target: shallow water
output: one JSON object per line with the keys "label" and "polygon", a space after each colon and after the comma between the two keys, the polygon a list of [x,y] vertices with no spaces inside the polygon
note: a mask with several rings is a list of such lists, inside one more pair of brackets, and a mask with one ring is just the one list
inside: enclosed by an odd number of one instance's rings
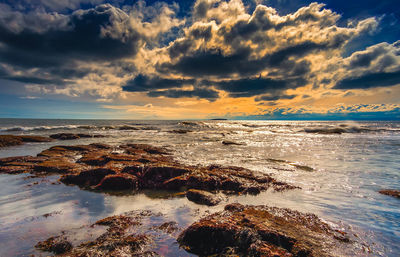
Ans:
{"label": "shallow water", "polygon": [[[1,149],[0,157],[23,155],[34,155],[51,146],[59,144],[87,144],[100,141],[108,144],[143,143],[169,147],[180,162],[192,164],[219,164],[240,166],[271,174],[276,178],[303,188],[278,194],[268,191],[256,196],[242,196],[230,198],[230,202],[236,201],[247,204],[264,204],[314,213],[335,226],[357,233],[363,241],[371,245],[371,256],[397,256],[400,251],[400,200],[377,193],[380,189],[400,189],[400,122],[316,122],[294,121],[198,121],[183,123],[179,121],[114,121],[66,120],[24,120],[0,119],[0,134],[23,134],[46,135],[62,132],[105,134],[106,138],[43,143],[35,143]],[[149,192],[126,196],[114,196],[81,190],[77,187],[54,184],[58,177],[42,178],[29,178],[28,174],[16,175],[0,175],[0,256],[24,256],[32,253],[40,254],[33,249],[34,244],[64,230],[73,229],[90,224],[101,218],[133,210],[151,210],[165,214],[165,219],[176,220],[181,227],[186,226],[203,215],[224,208],[220,206],[210,208],[194,204],[183,198],[162,198],[166,195]],[[164,254],[168,256],[189,256],[174,243],[169,241],[170,247]],[[193,131],[185,134],[169,133],[174,129],[187,129]],[[123,125],[135,126],[138,130],[118,130]],[[223,145],[222,140],[238,142],[243,145]],[[53,213],[46,218],[41,215]]]}

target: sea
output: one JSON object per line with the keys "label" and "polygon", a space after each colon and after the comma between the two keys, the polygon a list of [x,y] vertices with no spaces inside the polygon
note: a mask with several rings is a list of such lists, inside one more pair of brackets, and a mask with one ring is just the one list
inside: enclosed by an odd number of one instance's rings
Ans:
{"label": "sea", "polygon": [[[98,142],[114,145],[129,143],[142,143],[166,147],[173,153],[173,157],[181,163],[197,165],[218,164],[240,166],[271,175],[277,179],[301,187],[301,189],[279,192],[269,190],[256,196],[243,195],[230,197],[226,201],[286,208],[315,214],[333,227],[346,231],[357,237],[358,249],[351,255],[366,256],[400,256],[400,199],[377,193],[383,189],[400,189],[400,122],[374,121],[292,121],[192,120],[183,121],[139,120],[88,120],[0,119],[0,134],[25,135],[49,135],[62,132],[71,133],[102,134],[105,138],[87,138],[75,140],[32,143],[0,149],[0,157],[34,155],[54,145],[88,144]],[[134,210],[149,210],[162,213],[168,218],[177,221],[179,226],[185,227],[205,215],[221,210],[224,206],[206,207],[195,204],[182,197],[163,197],[161,192],[141,192],[129,195],[112,195],[81,190],[77,187],[55,183],[59,177],[35,178],[27,174],[12,175],[0,174],[0,256],[48,256],[48,253],[39,252],[33,247],[37,242],[66,231],[75,230],[77,240],[85,234],[78,230],[102,218]],[[166,241],[169,246],[154,250],[165,256],[192,256],[177,245],[174,240]],[[172,130],[183,130],[188,133],[173,133]],[[223,141],[237,144],[223,144]]]}

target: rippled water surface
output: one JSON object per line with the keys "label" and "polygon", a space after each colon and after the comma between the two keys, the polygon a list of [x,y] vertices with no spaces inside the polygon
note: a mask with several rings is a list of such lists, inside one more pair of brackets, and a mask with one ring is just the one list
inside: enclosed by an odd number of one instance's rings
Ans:
{"label": "rippled water surface", "polygon": [[[19,134],[48,135],[61,132],[104,134],[107,138],[35,143],[0,149],[0,157],[23,155],[34,155],[51,146],[59,144],[87,144],[99,141],[110,144],[143,143],[168,147],[179,162],[191,164],[219,164],[240,166],[271,174],[276,178],[301,187],[302,189],[279,193],[267,191],[257,196],[244,196],[232,197],[228,201],[250,204],[264,204],[314,213],[333,225],[358,234],[363,242],[371,245],[371,256],[400,256],[400,200],[376,192],[382,189],[400,189],[400,122],[321,122],[291,121],[151,121],[47,120],[22,120],[0,119],[0,134]],[[167,219],[176,220],[182,228],[208,213],[219,210],[223,207],[203,207],[190,202],[186,198],[168,197],[161,193],[147,192],[124,196],[114,196],[80,190],[76,187],[52,183],[57,181],[57,176],[45,178],[31,178],[28,174],[4,175],[0,176],[0,256],[25,256],[36,253],[32,245],[64,230],[76,229],[108,216],[134,210],[151,210],[164,213]],[[162,253],[168,256],[190,256],[171,241],[169,249]],[[170,133],[178,129],[189,130],[186,134]],[[241,145],[224,145],[222,141],[232,141]],[[123,126],[130,126],[138,130],[119,130]]]}

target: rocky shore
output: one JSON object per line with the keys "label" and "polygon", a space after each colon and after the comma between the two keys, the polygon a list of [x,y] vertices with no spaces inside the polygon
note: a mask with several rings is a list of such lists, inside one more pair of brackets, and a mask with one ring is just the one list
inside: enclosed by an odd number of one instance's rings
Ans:
{"label": "rocky shore", "polygon": [[[312,214],[306,214],[286,209],[236,204],[227,204],[224,210],[204,217],[181,232],[175,220],[165,220],[158,224],[152,224],[153,218],[163,215],[145,211],[125,213],[117,216],[107,217],[92,224],[90,228],[103,227],[105,231],[93,239],[83,242],[75,242],[73,237],[65,233],[51,237],[37,244],[37,249],[63,256],[160,256],[154,249],[155,237],[166,235],[188,252],[201,256],[331,256],[337,246],[346,248],[353,243],[349,236],[344,232],[333,228]],[[219,205],[234,195],[250,194],[254,196],[267,189],[278,192],[300,188],[278,180],[266,174],[240,167],[213,165],[205,166],[199,165],[193,166],[181,164],[174,159],[171,152],[166,148],[142,144],[109,145],[97,143],[87,145],[55,146],[43,151],[36,156],[19,156],[0,159],[0,173],[16,174],[21,173],[29,173],[38,176],[60,175],[59,181],[67,185],[75,185],[84,190],[113,194],[117,193],[132,194],[146,190],[166,190],[176,195],[180,195],[197,204],[209,206]],[[59,135],[48,138],[33,138],[15,137],[20,142],[34,142],[25,140],[72,140],[75,135]],[[89,227],[87,233],[91,234]]]}

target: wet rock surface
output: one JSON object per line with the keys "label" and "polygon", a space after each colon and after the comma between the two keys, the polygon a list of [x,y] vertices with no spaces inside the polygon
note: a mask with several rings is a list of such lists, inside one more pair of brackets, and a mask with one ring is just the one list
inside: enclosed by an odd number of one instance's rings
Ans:
{"label": "wet rock surface", "polygon": [[332,228],[313,214],[304,214],[293,210],[262,206],[253,206],[237,204],[230,204],[225,206],[225,210],[208,216],[193,224],[186,229],[179,235],[178,240],[179,244],[185,249],[190,252],[202,256],[207,256],[211,255],[220,256],[338,256],[334,253],[337,246],[343,244],[349,246],[350,240],[346,233]]}
{"label": "wet rock surface", "polygon": [[0,135],[0,148],[3,147],[12,146],[21,145],[28,142],[48,142],[52,141],[52,139],[47,137],[37,136],[23,135],[19,136],[11,135]]}
{"label": "wet rock surface", "polygon": [[221,202],[221,198],[218,197],[213,194],[206,191],[193,189],[189,189],[186,193],[186,197],[191,201],[196,203],[210,206],[214,206]]}
{"label": "wet rock surface", "polygon": [[[90,231],[100,227],[104,227],[104,232],[91,240],[74,242],[74,235],[64,231],[62,235],[51,237],[44,241],[37,243],[36,248],[42,251],[52,252],[59,256],[138,256],[160,256],[150,248],[154,242],[154,238],[161,236],[165,237],[177,231],[176,222],[165,222],[159,225],[154,225],[150,226],[155,218],[160,221],[164,220],[156,217],[163,216],[160,214],[156,214],[149,211],[134,211],[123,214],[109,217],[99,220],[88,227],[81,229],[85,230],[87,235],[91,233]],[[158,233],[147,233],[157,228]]]}
{"label": "wet rock surface", "polygon": [[49,137],[53,139],[64,140],[73,140],[83,138],[99,138],[104,137],[106,136],[94,134],[94,135],[89,134],[85,134],[79,133],[80,134],[66,133],[59,133],[57,134],[53,134],[49,136]]}
{"label": "wet rock surface", "polygon": [[[133,192],[144,189],[183,191],[191,189],[196,189],[215,193],[220,192],[227,194],[257,194],[270,188],[280,191],[290,189],[295,189],[296,187],[276,180],[268,175],[238,167],[228,167],[216,165],[204,166],[191,166],[183,165],[175,161],[167,149],[143,144],[129,144],[118,146],[113,146],[102,144],[92,144],[88,145],[55,146],[41,152],[36,157],[26,156],[0,159],[0,172],[13,174],[18,173],[31,173],[43,175],[55,174],[62,174],[60,181],[66,184],[76,185],[86,189],[102,191],[126,191]],[[204,193],[195,195],[193,190],[187,197],[204,204],[213,205],[217,201]]]}
{"label": "wet rock surface", "polygon": [[379,193],[382,194],[398,198],[400,198],[400,190],[392,190],[386,189],[388,190],[380,190]]}

